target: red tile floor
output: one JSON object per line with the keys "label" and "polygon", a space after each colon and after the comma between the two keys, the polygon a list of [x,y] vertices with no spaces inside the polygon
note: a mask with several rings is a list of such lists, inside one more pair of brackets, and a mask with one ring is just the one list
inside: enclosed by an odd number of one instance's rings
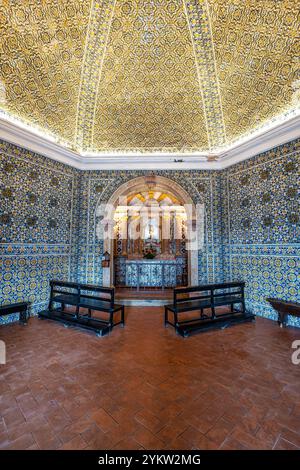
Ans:
{"label": "red tile floor", "polygon": [[127,307],[127,324],[125,328],[116,327],[110,336],[98,338],[93,334],[70,328],[49,321],[32,318],[26,328],[17,324],[0,327],[0,336],[7,344],[7,365],[0,367],[0,449],[247,449],[300,449],[300,367],[291,363],[291,341],[300,338],[300,331],[292,328],[280,329],[276,323],[258,318],[256,323],[235,326],[229,329],[200,334],[186,339],[176,335],[171,327],[163,328],[163,310],[159,307]]}

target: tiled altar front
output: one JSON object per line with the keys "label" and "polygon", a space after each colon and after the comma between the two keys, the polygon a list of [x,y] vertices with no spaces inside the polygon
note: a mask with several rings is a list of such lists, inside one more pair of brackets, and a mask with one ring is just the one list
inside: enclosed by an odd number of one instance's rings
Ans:
{"label": "tiled altar front", "polygon": [[126,284],[129,287],[153,287],[173,287],[183,284],[184,266],[181,259],[167,260],[125,260]]}
{"label": "tiled altar front", "polygon": [[184,257],[171,260],[149,260],[145,259],[135,260],[129,260],[123,259],[119,264],[119,272],[118,285],[122,284],[128,287],[154,287],[174,287],[177,285],[181,285],[185,284],[186,278],[186,265]]}

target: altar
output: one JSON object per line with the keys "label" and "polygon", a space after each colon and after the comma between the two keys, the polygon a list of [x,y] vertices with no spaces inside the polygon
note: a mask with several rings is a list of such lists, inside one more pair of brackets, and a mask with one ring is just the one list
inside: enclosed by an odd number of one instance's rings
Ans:
{"label": "altar", "polygon": [[124,260],[125,276],[125,285],[128,287],[135,287],[139,290],[140,287],[150,287],[173,288],[177,285],[181,285],[184,283],[185,267],[182,259],[178,258],[173,260]]}
{"label": "altar", "polygon": [[172,288],[187,284],[186,221],[186,212],[182,204],[172,196],[151,189],[147,192],[130,195],[123,204],[118,206],[114,215],[114,233],[115,237],[114,248],[114,283],[115,287],[143,288]]}

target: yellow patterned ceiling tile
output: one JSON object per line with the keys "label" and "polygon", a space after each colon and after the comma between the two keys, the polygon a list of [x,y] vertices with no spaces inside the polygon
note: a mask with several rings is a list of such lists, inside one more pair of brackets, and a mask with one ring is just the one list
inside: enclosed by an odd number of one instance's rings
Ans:
{"label": "yellow patterned ceiling tile", "polygon": [[254,132],[284,112],[286,117],[299,106],[299,44],[298,40],[299,20],[299,7],[294,0],[263,0],[255,2],[251,0],[24,0],[1,0],[0,5],[0,111],[38,128],[50,136],[55,136],[61,143],[84,153],[113,152],[194,152],[216,150]]}
{"label": "yellow patterned ceiling tile", "polygon": [[0,2],[0,49],[1,55],[0,78],[5,94],[5,99],[1,100],[0,107],[9,114],[27,123],[40,128],[72,146],[74,139],[81,66],[89,14],[90,0],[84,0],[80,2],[73,0],[47,0],[39,1],[24,0]]}
{"label": "yellow patterned ceiling tile", "polygon": [[295,107],[293,100],[294,90],[293,85],[299,77],[297,57],[299,53],[296,36],[299,28],[299,6],[294,0],[284,0],[279,2],[268,0],[257,2],[246,0],[234,0],[228,3],[221,0],[209,0],[213,38],[216,57],[216,61],[222,99],[227,138],[231,143],[245,135],[249,134],[277,116]]}
{"label": "yellow patterned ceiling tile", "polygon": [[208,147],[207,133],[202,100],[191,39],[183,4],[181,0],[160,1],[136,0],[119,0],[116,4],[114,16],[105,56],[99,88],[98,99],[94,125],[93,151],[131,151],[144,152],[161,151],[202,150]]}

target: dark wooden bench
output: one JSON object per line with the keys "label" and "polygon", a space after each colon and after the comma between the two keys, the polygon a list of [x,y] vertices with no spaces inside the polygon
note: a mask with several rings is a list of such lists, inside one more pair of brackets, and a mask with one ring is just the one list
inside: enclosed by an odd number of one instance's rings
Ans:
{"label": "dark wooden bench", "polygon": [[287,316],[289,315],[293,316],[300,317],[300,303],[284,301],[279,299],[271,298],[267,298],[266,300],[271,304],[273,308],[277,311],[278,315],[278,323],[281,327],[286,326],[287,326]]}
{"label": "dark wooden bench", "polygon": [[[53,280],[50,283],[51,290],[48,310],[43,311],[39,313],[39,317],[58,321],[67,325],[71,325],[95,331],[98,336],[102,336],[110,332],[114,326],[120,324],[125,325],[124,313],[124,306],[115,304],[114,299],[114,288],[103,287],[94,285],[70,282],[57,281]],[[108,319],[96,317],[93,313],[94,312],[103,312],[108,315]],[[120,311],[120,321],[115,322],[115,314]],[[65,307],[69,306],[75,307],[74,311]]]}
{"label": "dark wooden bench", "polygon": [[27,320],[29,316],[29,309],[30,303],[28,302],[18,302],[20,303],[16,303],[4,305],[0,306],[0,316],[4,316],[16,313],[19,313],[19,321],[20,323],[25,325],[27,324]]}
{"label": "dark wooden bench", "polygon": [[[179,334],[185,337],[191,333],[197,331],[202,331],[214,328],[225,328],[231,324],[251,321],[255,318],[254,315],[246,313],[244,292],[245,282],[224,282],[226,283],[210,284],[178,288],[174,288],[173,299],[173,304],[165,305],[165,327],[169,324],[173,326]],[[198,310],[201,314],[194,318],[180,320],[181,314]],[[218,313],[215,308],[230,306],[230,312],[224,313],[225,312]],[[173,314],[174,320],[172,323],[169,319],[169,311]]]}

